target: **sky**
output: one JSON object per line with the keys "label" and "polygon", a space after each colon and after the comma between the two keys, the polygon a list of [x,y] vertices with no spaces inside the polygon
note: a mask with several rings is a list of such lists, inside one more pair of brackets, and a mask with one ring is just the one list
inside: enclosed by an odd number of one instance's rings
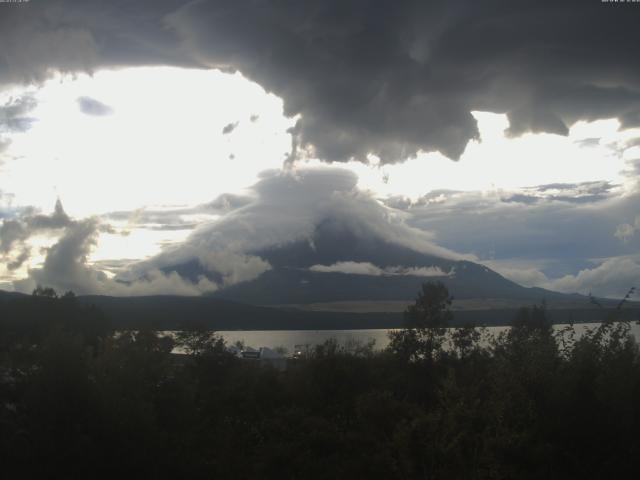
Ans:
{"label": "sky", "polygon": [[[523,285],[617,297],[640,280],[640,65],[637,59],[639,4],[592,1],[452,2],[340,0],[317,2],[140,0],[136,2],[112,1],[33,0],[0,6],[0,289],[29,291],[39,283],[83,293],[123,295],[166,293],[196,295],[255,278],[271,266],[251,251],[307,238],[322,219],[336,216],[353,226],[429,254],[478,262]],[[185,279],[162,268],[194,259],[220,278]],[[384,271],[372,263],[367,271]]]}

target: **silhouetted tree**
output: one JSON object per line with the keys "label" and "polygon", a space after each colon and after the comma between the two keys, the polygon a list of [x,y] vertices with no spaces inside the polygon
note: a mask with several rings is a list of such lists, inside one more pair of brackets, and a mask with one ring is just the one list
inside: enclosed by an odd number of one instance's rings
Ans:
{"label": "silhouetted tree", "polygon": [[446,330],[450,323],[452,316],[450,309],[452,298],[449,294],[448,289],[440,282],[428,282],[423,284],[414,304],[409,306],[404,313],[405,328],[401,330],[390,333],[390,351],[410,360],[420,360],[432,361],[438,357],[442,351]]}

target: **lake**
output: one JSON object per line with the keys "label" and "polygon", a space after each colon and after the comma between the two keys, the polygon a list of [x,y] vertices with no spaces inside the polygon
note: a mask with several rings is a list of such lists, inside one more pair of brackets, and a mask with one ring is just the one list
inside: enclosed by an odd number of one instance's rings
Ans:
{"label": "lake", "polygon": [[[312,346],[320,344],[333,337],[341,344],[357,341],[365,343],[371,340],[375,341],[375,349],[383,349],[389,344],[388,329],[371,329],[369,330],[279,330],[257,331],[218,331],[229,345],[239,342],[243,342],[245,346],[250,346],[255,348],[264,347],[272,348],[283,347],[289,352],[293,352],[296,345],[307,345]],[[593,323],[574,324],[576,332],[581,335],[588,329],[596,328],[599,324]],[[495,335],[511,327],[486,327],[487,333]],[[640,339],[640,325],[632,322],[631,331],[636,339]],[[567,326],[559,324],[552,327],[557,330]]]}

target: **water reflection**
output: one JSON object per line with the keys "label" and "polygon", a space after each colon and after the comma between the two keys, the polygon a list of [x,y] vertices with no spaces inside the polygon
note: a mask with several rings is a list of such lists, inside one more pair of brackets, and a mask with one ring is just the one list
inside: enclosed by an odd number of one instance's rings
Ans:
{"label": "water reflection", "polygon": [[[373,329],[369,330],[305,330],[251,331],[218,331],[230,346],[239,342],[247,346],[255,347],[282,348],[291,354],[297,345],[305,345],[312,346],[320,344],[334,337],[340,344],[347,344],[351,342],[357,342],[366,343],[373,340],[375,349],[384,349],[389,343],[388,333],[392,330],[382,329]],[[594,323],[574,324],[577,337],[583,335],[587,330],[596,328],[599,324]],[[487,336],[496,336],[511,327],[486,327]],[[640,339],[640,324],[631,323],[631,332],[636,339]],[[559,324],[553,326],[554,330],[561,330],[568,325]]]}

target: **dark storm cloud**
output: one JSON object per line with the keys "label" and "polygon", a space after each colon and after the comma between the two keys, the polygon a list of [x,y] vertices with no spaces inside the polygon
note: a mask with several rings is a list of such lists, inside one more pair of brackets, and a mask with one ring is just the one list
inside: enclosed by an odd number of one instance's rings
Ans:
{"label": "dark storm cloud", "polygon": [[334,0],[316,3],[258,1],[240,5],[236,2],[194,2],[168,17],[168,23],[181,35],[185,49],[205,64],[237,69],[284,98],[287,114],[302,113],[299,146],[315,146],[319,157],[338,161],[375,152],[388,162],[403,159],[419,150],[439,150],[454,159],[460,155],[469,139],[478,135],[470,110],[507,112],[511,121],[510,133],[515,135],[529,130],[566,134],[570,124],[579,119],[618,117],[627,125],[638,124],[640,77],[633,47],[640,39],[636,26],[640,13],[637,9],[617,9],[594,2],[479,2],[475,1],[437,2],[414,1],[387,3],[383,2]]}
{"label": "dark storm cloud", "polygon": [[153,0],[130,2],[119,0],[108,2],[97,0],[87,0],[80,2],[69,0],[34,1],[16,5],[3,6],[0,15],[0,44],[4,45],[0,52],[0,83],[39,82],[47,78],[53,69],[65,72],[92,71],[103,66],[110,67],[167,64],[183,65],[175,47],[175,37],[163,27],[162,17],[185,4],[185,0]]}
{"label": "dark storm cloud", "polygon": [[531,130],[566,134],[570,125],[580,119],[619,118],[625,127],[640,125],[640,66],[634,46],[640,44],[640,10],[634,5],[609,5],[596,1],[430,1],[379,2],[374,0],[329,0],[311,3],[294,0],[210,1],[151,0],[135,2],[77,2],[54,0],[3,10],[0,42],[15,46],[0,53],[0,79],[7,81],[42,78],[51,67],[69,71],[90,70],[101,66],[167,64],[211,67],[240,72],[283,98],[287,115],[301,114],[294,145],[301,151],[313,147],[318,157],[327,160],[365,159],[370,152],[381,157],[384,162],[400,161],[420,151],[438,150],[456,159],[479,130],[469,111],[478,110],[507,113],[511,122],[509,133],[515,135]]}
{"label": "dark storm cloud", "polygon": [[105,116],[109,115],[113,113],[113,109],[107,105],[95,99],[88,97],[84,96],[78,98],[77,101],[80,109],[84,114],[94,116]]}

